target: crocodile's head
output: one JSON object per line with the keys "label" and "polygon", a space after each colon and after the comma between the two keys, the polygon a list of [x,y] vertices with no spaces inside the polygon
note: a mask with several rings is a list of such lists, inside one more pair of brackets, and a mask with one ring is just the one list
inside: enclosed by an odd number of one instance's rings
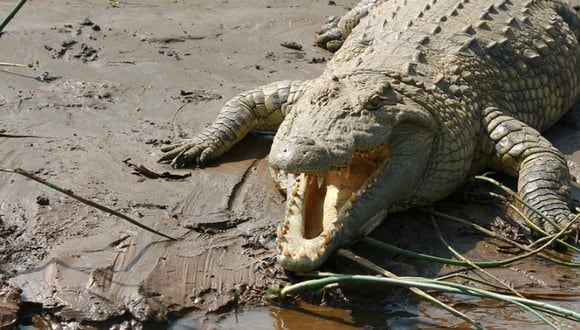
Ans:
{"label": "crocodile's head", "polygon": [[350,244],[369,233],[381,223],[393,205],[411,201],[414,189],[424,173],[433,138],[434,120],[425,108],[397,91],[396,82],[382,75],[350,74],[342,77],[326,76],[306,83],[302,94],[280,127],[274,139],[269,159],[270,165],[274,171],[295,179],[288,180],[286,216],[277,233],[278,262],[286,269],[294,271],[308,271],[319,267],[338,247]]}

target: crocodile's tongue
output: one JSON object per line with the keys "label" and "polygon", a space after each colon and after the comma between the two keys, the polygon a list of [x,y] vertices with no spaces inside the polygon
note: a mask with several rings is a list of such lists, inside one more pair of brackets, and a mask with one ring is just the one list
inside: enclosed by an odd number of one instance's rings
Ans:
{"label": "crocodile's tongue", "polygon": [[337,217],[340,210],[352,197],[375,171],[377,167],[375,162],[363,157],[354,157],[353,161],[349,167],[338,170],[332,170],[323,176],[305,175],[306,181],[306,188],[304,192],[304,207],[303,211],[304,231],[304,238],[309,239],[314,238],[322,233]]}

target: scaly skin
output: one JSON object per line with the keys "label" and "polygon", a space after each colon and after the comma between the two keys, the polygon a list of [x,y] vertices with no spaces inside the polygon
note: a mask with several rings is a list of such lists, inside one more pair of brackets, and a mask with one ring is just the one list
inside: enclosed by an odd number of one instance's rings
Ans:
{"label": "scaly skin", "polygon": [[252,129],[278,129],[268,158],[275,177],[287,191],[287,214],[278,231],[278,260],[287,270],[306,271],[319,267],[338,247],[350,244],[373,230],[390,213],[432,203],[443,198],[453,191],[469,176],[489,167],[519,177],[518,192],[522,198],[555,220],[556,228],[529,210],[524,211],[540,228],[553,232],[570,222],[573,217],[569,207],[571,185],[568,168],[563,155],[538,133],[551,126],[580,98],[580,21],[573,11],[559,1],[535,1],[498,0],[493,2],[460,0],[421,1],[417,0],[364,0],[342,19],[331,19],[316,39],[319,44],[337,52],[320,77],[309,81],[282,81],[243,93],[228,102],[212,125],[195,138],[166,147],[161,161],[171,161],[174,167],[204,163],[222,155]]}

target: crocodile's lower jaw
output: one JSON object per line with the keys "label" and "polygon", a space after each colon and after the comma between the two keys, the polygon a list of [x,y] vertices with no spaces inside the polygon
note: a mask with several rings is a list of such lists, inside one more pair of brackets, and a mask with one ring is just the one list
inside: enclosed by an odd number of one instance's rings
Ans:
{"label": "crocodile's lower jaw", "polygon": [[334,168],[325,173],[315,174],[294,174],[295,182],[293,186],[288,188],[286,218],[278,229],[277,235],[278,261],[285,269],[295,271],[309,271],[317,268],[339,247],[349,243],[361,234],[358,227],[363,218],[353,222],[351,211],[357,206],[358,201],[373,185],[378,173],[387,161],[388,148],[384,147],[368,153],[355,152],[348,167]]}

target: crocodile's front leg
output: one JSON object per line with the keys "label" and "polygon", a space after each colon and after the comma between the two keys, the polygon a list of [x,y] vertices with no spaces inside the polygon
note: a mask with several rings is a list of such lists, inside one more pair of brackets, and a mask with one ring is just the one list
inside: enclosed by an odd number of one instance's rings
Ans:
{"label": "crocodile's front leg", "polygon": [[571,196],[570,175],[566,161],[560,152],[536,130],[522,122],[504,114],[496,108],[487,108],[484,123],[487,136],[484,139],[484,152],[490,156],[491,167],[511,175],[518,176],[518,194],[528,203],[555,221],[556,227],[542,219],[540,215],[524,206],[524,213],[530,220],[549,233],[553,233],[569,223],[574,216],[569,207]]}
{"label": "crocodile's front leg", "polygon": [[358,24],[363,17],[367,16],[370,9],[377,4],[386,0],[362,0],[346,14],[342,17],[333,16],[329,18],[325,25],[322,26],[315,39],[315,43],[320,47],[333,52],[337,51],[351,32]]}
{"label": "crocodile's front leg", "polygon": [[229,100],[220,111],[214,123],[208,127],[201,133],[193,138],[177,142],[161,149],[165,154],[158,160],[162,162],[171,162],[172,167],[181,167],[191,164],[204,164],[221,156],[244,137],[247,133],[254,129],[266,131],[275,131],[283,120],[295,100],[303,81],[281,81],[262,86],[256,89],[244,92]]}

